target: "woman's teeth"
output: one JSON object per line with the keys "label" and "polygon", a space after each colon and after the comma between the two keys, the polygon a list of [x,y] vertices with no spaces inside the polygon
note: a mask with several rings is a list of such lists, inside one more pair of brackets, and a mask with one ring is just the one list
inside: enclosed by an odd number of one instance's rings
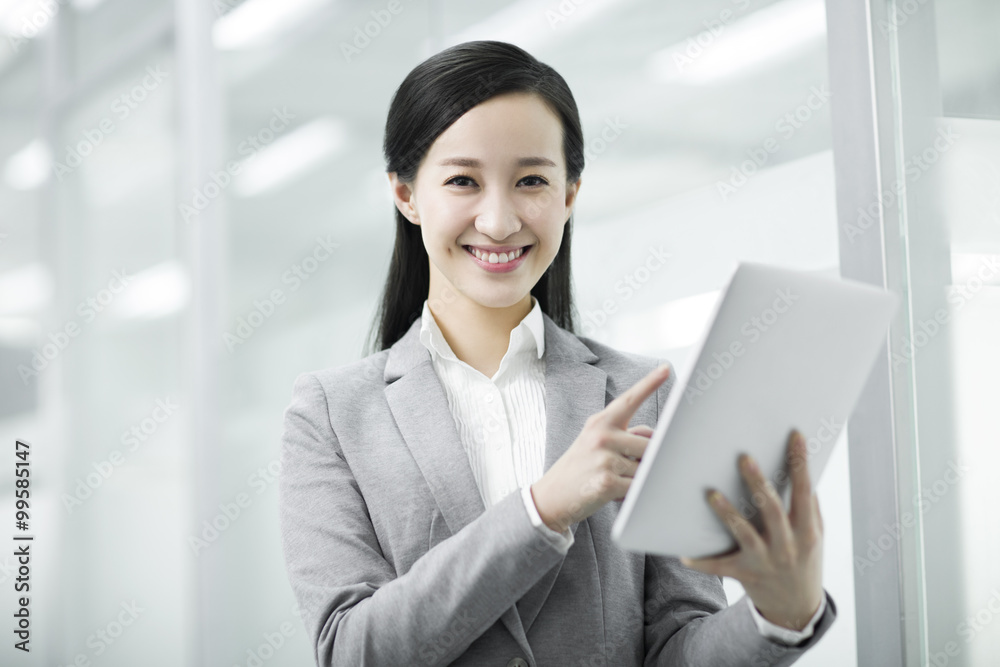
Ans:
{"label": "woman's teeth", "polygon": [[509,253],[485,253],[474,247],[467,246],[467,250],[473,254],[482,261],[493,263],[505,263],[513,260],[519,257],[523,254],[524,248],[518,249]]}

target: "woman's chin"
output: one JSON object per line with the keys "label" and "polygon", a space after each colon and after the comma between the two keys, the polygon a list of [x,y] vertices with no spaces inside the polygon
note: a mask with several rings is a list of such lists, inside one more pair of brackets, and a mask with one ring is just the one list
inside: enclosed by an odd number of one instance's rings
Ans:
{"label": "woman's chin", "polygon": [[499,290],[494,287],[493,289],[476,290],[470,297],[476,303],[486,308],[493,308],[497,309],[513,307],[520,303],[524,299],[530,295],[530,287],[525,289],[505,289]]}

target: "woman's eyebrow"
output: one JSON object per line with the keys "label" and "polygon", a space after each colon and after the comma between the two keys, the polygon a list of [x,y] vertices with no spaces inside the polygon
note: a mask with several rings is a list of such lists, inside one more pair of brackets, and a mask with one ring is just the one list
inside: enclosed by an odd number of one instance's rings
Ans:
{"label": "woman's eyebrow", "polygon": [[[439,162],[439,166],[455,166],[471,168],[482,168],[482,163],[478,160],[473,158],[461,157],[450,157]],[[532,156],[519,158],[517,161],[517,167],[540,166],[544,166],[557,167],[556,163],[547,158],[543,157]]]}

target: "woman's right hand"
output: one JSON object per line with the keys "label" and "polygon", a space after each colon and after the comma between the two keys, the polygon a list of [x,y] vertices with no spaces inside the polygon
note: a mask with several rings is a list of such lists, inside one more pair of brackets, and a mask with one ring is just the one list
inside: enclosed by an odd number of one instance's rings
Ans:
{"label": "woman's right hand", "polygon": [[669,376],[670,366],[664,363],[612,401],[601,411],[588,417],[581,433],[567,450],[540,479],[531,485],[532,496],[542,521],[550,528],[562,533],[572,524],[588,517],[609,501],[624,499],[653,430],[648,426],[643,425],[627,428],[628,423],[637,409],[659,386]]}

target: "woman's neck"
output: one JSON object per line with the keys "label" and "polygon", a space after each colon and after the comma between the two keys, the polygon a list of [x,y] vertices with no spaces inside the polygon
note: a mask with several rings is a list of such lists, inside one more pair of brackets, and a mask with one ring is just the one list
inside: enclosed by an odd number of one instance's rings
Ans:
{"label": "woman's neck", "polygon": [[461,295],[447,303],[444,299],[429,295],[428,305],[440,330],[456,357],[490,378],[495,374],[509,345],[511,331],[525,318],[532,308],[532,298],[529,292],[521,301],[508,307],[496,308],[485,307]]}

